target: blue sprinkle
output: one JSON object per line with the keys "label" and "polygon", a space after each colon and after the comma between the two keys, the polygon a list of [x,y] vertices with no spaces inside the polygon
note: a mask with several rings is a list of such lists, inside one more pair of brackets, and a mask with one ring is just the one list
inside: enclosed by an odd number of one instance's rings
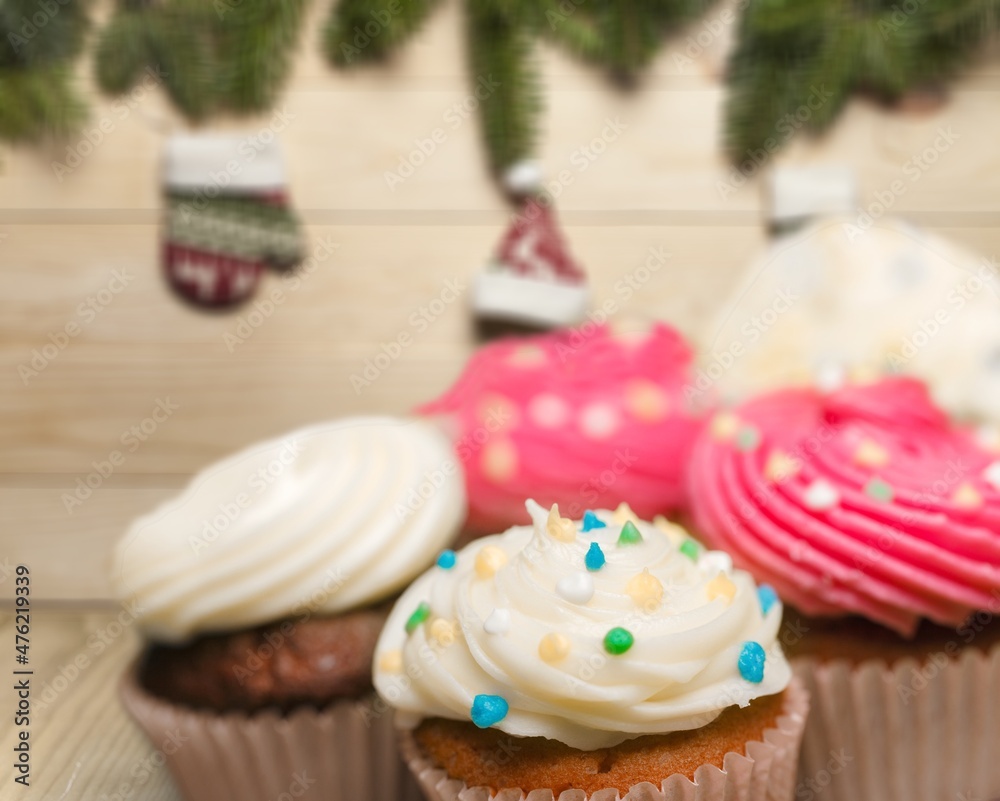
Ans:
{"label": "blue sprinkle", "polygon": [[507,716],[509,709],[508,703],[502,696],[479,694],[474,697],[470,715],[473,723],[480,728],[488,728],[500,722]]}
{"label": "blue sprinkle", "polygon": [[446,549],[438,556],[437,564],[441,569],[450,570],[455,566],[457,561],[457,556],[455,551],[450,549]]}
{"label": "blue sprinkle", "polygon": [[604,528],[608,525],[599,519],[593,511],[587,510],[583,517],[583,522],[582,531],[587,532],[597,528]]}
{"label": "blue sprinkle", "polygon": [[778,600],[778,596],[774,588],[767,584],[761,584],[758,588],[758,596],[763,614],[767,615],[770,610]]}
{"label": "blue sprinkle", "polygon": [[603,567],[606,561],[605,555],[597,542],[591,542],[589,549],[585,557],[585,562],[586,568],[590,571],[598,571]]}
{"label": "blue sprinkle", "polygon": [[764,679],[764,667],[766,656],[764,648],[758,643],[754,641],[744,642],[738,661],[738,666],[741,676],[746,680],[752,683],[759,684]]}

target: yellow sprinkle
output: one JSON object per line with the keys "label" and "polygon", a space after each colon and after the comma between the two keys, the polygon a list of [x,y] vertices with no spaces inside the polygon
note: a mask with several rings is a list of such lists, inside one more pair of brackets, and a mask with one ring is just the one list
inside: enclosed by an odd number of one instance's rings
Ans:
{"label": "yellow sprinkle", "polygon": [[658,515],[653,519],[654,526],[667,535],[672,544],[677,548],[685,541],[686,537],[685,532],[678,526],[670,522],[662,515]]}
{"label": "yellow sprinkle", "polygon": [[723,573],[721,572],[707,584],[706,588],[708,599],[711,601],[717,598],[725,598],[727,602],[731,602],[735,596],[736,592],[736,585]]}
{"label": "yellow sprinkle", "polygon": [[576,538],[576,534],[575,527],[572,520],[560,516],[557,503],[552,505],[547,519],[546,526],[547,533],[554,539],[564,542],[573,542]]}
{"label": "yellow sprinkle", "polygon": [[963,483],[956,488],[952,496],[952,501],[958,506],[963,509],[974,509],[978,508],[982,505],[983,501],[981,494],[977,491],[975,487],[968,483]]}
{"label": "yellow sprinkle", "polygon": [[737,432],[741,424],[739,418],[731,412],[720,412],[713,417],[710,426],[712,436],[719,440],[726,441],[730,440]]}
{"label": "yellow sprinkle", "polygon": [[475,569],[478,576],[484,579],[490,578],[501,568],[507,563],[508,559],[506,553],[498,547],[490,545],[485,547],[480,550],[476,557],[475,564]]}
{"label": "yellow sprinkle", "polygon": [[621,526],[627,522],[640,523],[638,518],[626,502],[621,502],[613,513],[613,520],[615,524]]}
{"label": "yellow sprinkle", "polygon": [[383,653],[378,662],[379,669],[385,672],[398,673],[402,671],[403,665],[402,655],[400,650],[392,650]]}
{"label": "yellow sprinkle", "polygon": [[632,599],[635,604],[641,608],[654,608],[661,603],[664,593],[664,588],[660,581],[649,573],[648,569],[644,569],[641,573],[634,575],[627,583],[625,588],[626,592]]}
{"label": "yellow sprinkle", "polygon": [[883,447],[871,440],[864,440],[859,445],[854,455],[854,461],[859,465],[872,468],[877,468],[885,466],[889,461],[889,454]]}
{"label": "yellow sprinkle", "polygon": [[571,648],[571,644],[568,638],[561,634],[553,632],[544,636],[539,643],[538,649],[539,657],[547,663],[552,664],[556,663],[564,659],[569,653]]}
{"label": "yellow sprinkle", "polygon": [[430,636],[441,645],[446,647],[450,645],[455,641],[457,634],[457,625],[453,622],[442,618],[438,618],[433,621],[430,628]]}
{"label": "yellow sprinkle", "polygon": [[546,355],[543,349],[535,345],[525,345],[517,348],[508,356],[507,360],[508,364],[525,367],[532,366],[538,366],[546,362]]}
{"label": "yellow sprinkle", "polygon": [[669,413],[669,399],[662,389],[654,383],[644,380],[637,380],[632,382],[626,387],[625,400],[626,406],[632,415],[638,420],[649,423],[657,422],[667,417]]}
{"label": "yellow sprinkle", "polygon": [[776,483],[795,476],[799,472],[800,466],[799,461],[785,452],[780,450],[775,450],[769,455],[764,471],[766,478],[770,481]]}
{"label": "yellow sprinkle", "polygon": [[859,384],[870,384],[875,382],[881,378],[879,371],[870,365],[860,365],[852,368],[850,372],[852,383]]}
{"label": "yellow sprinkle", "polygon": [[518,458],[515,446],[508,439],[499,439],[489,443],[484,447],[481,458],[481,466],[484,476],[496,483],[504,483],[514,477],[518,466]]}

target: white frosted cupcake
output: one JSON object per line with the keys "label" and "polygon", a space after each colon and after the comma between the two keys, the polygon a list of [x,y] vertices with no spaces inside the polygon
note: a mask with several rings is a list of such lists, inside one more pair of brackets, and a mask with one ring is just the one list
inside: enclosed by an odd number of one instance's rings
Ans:
{"label": "white frosted cupcake", "polygon": [[537,790],[575,801],[608,791],[608,797],[790,799],[807,701],[795,682],[777,640],[781,618],[781,603],[720,552],[705,551],[676,526],[643,524],[624,505],[615,512],[588,512],[580,523],[528,502],[533,524],[478,540],[416,580],[396,603],[377,645],[374,682],[379,695],[396,710],[405,755],[429,799],[519,797]]}
{"label": "white frosted cupcake", "polygon": [[363,416],[312,426],[243,451],[201,472],[179,496],[134,523],[115,550],[112,578],[122,600],[135,604],[148,646],[122,685],[126,705],[156,744],[177,728],[189,739],[167,761],[187,799],[272,799],[305,784],[324,798],[398,797],[404,790],[388,718],[374,710],[371,680],[371,656],[392,596],[438,557],[454,539],[465,513],[463,483],[447,440],[426,422]]}

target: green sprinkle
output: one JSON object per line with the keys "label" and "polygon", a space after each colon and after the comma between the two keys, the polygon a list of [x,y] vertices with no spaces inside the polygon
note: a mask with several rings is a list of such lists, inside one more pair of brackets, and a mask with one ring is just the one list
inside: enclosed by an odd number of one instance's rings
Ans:
{"label": "green sprinkle", "polygon": [[632,521],[626,521],[622,528],[620,535],[617,542],[618,546],[642,543],[643,539],[638,529]]}
{"label": "green sprinkle", "polygon": [[754,450],[759,445],[761,437],[760,432],[755,428],[751,426],[745,426],[738,431],[736,441],[737,448],[741,451],[746,452]]}
{"label": "green sprinkle", "polygon": [[874,477],[867,482],[863,490],[867,496],[877,501],[889,503],[893,500],[894,494],[890,485],[879,477]]}
{"label": "green sprinkle", "polygon": [[605,635],[604,642],[604,648],[609,654],[616,655],[621,655],[628,651],[634,643],[634,636],[626,629],[619,627],[614,627]]}
{"label": "green sprinkle", "polygon": [[416,609],[410,616],[405,625],[406,634],[411,634],[424,622],[429,618],[431,610],[428,602],[421,602]]}
{"label": "green sprinkle", "polygon": [[700,550],[698,543],[694,540],[689,538],[684,541],[679,547],[679,551],[693,561],[697,561]]}

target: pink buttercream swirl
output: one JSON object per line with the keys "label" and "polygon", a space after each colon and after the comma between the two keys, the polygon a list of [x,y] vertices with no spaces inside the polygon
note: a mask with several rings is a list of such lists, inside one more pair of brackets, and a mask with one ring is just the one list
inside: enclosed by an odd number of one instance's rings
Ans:
{"label": "pink buttercream swirl", "polygon": [[784,390],[758,397],[728,413],[719,413],[705,429],[693,451],[689,482],[694,523],[712,546],[729,551],[735,562],[774,587],[783,598],[806,613],[821,616],[862,615],[909,636],[922,618],[957,626],[974,611],[1000,609],[1000,467],[995,456],[933,405],[922,382],[899,378],[868,385],[849,386],[829,394],[807,389]]}
{"label": "pink buttercream swirl", "polygon": [[678,332],[660,323],[639,334],[615,334],[608,326],[589,325],[526,338],[499,340],[475,352],[456,384],[441,397],[417,410],[424,415],[443,416],[454,436],[457,453],[465,473],[470,510],[468,528],[478,532],[495,532],[528,521],[523,501],[530,496],[546,507],[557,502],[563,515],[580,518],[586,509],[613,507],[624,500],[644,519],[676,509],[685,497],[684,467],[704,415],[685,402],[684,391],[690,384],[691,349]]}

